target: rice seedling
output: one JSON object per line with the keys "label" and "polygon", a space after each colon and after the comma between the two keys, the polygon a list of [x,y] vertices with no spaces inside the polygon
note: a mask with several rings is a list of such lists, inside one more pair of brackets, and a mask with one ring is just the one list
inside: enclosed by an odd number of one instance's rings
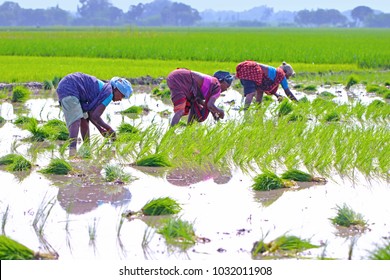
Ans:
{"label": "rice seedling", "polygon": [[153,199],[147,202],[141,210],[144,215],[151,216],[170,215],[179,213],[181,211],[181,207],[180,204],[173,199],[169,197],[160,197],[162,198]]}
{"label": "rice seedling", "polygon": [[41,173],[46,174],[66,175],[70,173],[73,169],[71,165],[64,159],[60,158],[52,158],[48,166],[40,170]]}
{"label": "rice seedling", "polygon": [[369,259],[374,260],[390,260],[390,241],[388,240],[386,240],[383,245],[379,245],[375,246],[378,247],[374,250],[370,252]]}
{"label": "rice seedling", "polygon": [[28,124],[35,121],[36,123],[38,122],[35,118],[24,116],[18,116],[14,121],[13,123],[19,127],[26,128]]}
{"label": "rice seedling", "polygon": [[117,131],[118,131],[119,134],[132,133],[130,134],[137,133],[139,132],[139,129],[135,127],[130,124],[122,122],[118,127]]}
{"label": "rice seedling", "polygon": [[23,171],[30,170],[32,166],[31,162],[26,159],[21,155],[17,154],[8,154],[6,155],[1,157],[0,160],[0,165],[7,165],[7,170],[10,171]]}
{"label": "rice seedling", "polygon": [[25,125],[25,127],[28,131],[32,133],[32,136],[29,138],[33,141],[41,142],[45,140],[49,135],[47,131],[46,131],[40,126],[38,126],[38,122],[34,119],[33,119]]}
{"label": "rice seedling", "polygon": [[329,122],[335,122],[340,121],[341,118],[339,113],[334,111],[333,112],[327,113],[324,117],[324,121]]}
{"label": "rice seedling", "polygon": [[9,209],[9,205],[7,205],[7,207],[5,211],[2,216],[2,224],[1,228],[2,230],[2,234],[5,235],[5,227],[8,220]]}
{"label": "rice seedling", "polygon": [[96,241],[97,231],[97,220],[95,217],[91,226],[91,224],[88,225],[88,229],[90,244],[94,245]]}
{"label": "rice seedling", "polygon": [[49,138],[53,140],[64,140],[64,141],[69,139],[69,133],[67,128],[66,123],[58,119],[51,119],[42,126],[42,129],[45,135]]}
{"label": "rice seedling", "polygon": [[346,88],[349,89],[350,87],[359,83],[359,81],[358,77],[357,77],[353,75],[352,75],[350,76],[349,76],[347,81]]}
{"label": "rice seedling", "polygon": [[335,95],[327,91],[324,91],[322,92],[317,96],[324,99],[332,99],[336,97]]}
{"label": "rice seedling", "polygon": [[11,97],[12,102],[24,102],[28,100],[31,93],[26,87],[22,86],[17,86],[13,88],[12,99]]}
{"label": "rice seedling", "polygon": [[337,215],[334,217],[329,219],[331,220],[333,224],[345,227],[356,226],[360,227],[363,229],[365,229],[367,225],[367,221],[365,221],[361,213],[356,213],[355,211],[345,204],[343,204],[343,206],[336,205]]}
{"label": "rice seedling", "polygon": [[277,176],[277,175],[271,172],[268,172],[258,175],[254,178],[254,184],[252,185],[252,189],[256,191],[266,191],[283,188],[284,187],[283,180]]}
{"label": "rice seedling", "polygon": [[53,83],[51,82],[53,81],[45,80],[44,79],[43,85],[43,89],[46,90],[52,90],[54,87]]}
{"label": "rice seedling", "polygon": [[317,86],[315,85],[308,85],[304,87],[303,86],[303,91],[308,92],[315,92],[317,90]]}
{"label": "rice seedling", "polygon": [[181,220],[180,218],[170,218],[165,221],[164,225],[157,230],[158,233],[163,235],[167,243],[171,245],[179,245],[181,248],[186,249],[195,244],[197,239],[193,226],[190,222]]}
{"label": "rice seedling", "polygon": [[57,259],[59,256],[46,253],[35,252],[31,249],[16,241],[4,235],[0,235],[0,260],[50,260]]}
{"label": "rice seedling", "polygon": [[280,104],[278,107],[278,117],[285,116],[293,111],[293,103],[286,99],[284,99]]}
{"label": "rice seedling", "polygon": [[131,175],[125,172],[122,166],[116,165],[118,164],[106,164],[108,165],[104,166],[104,176],[106,181],[109,182],[129,182],[131,178]]}
{"label": "rice seedling", "polygon": [[143,112],[143,108],[140,106],[139,106],[134,105],[130,107],[125,110],[121,111],[121,114],[131,114],[138,115],[142,113]]}
{"label": "rice seedling", "polygon": [[292,169],[283,173],[281,176],[282,179],[286,179],[295,181],[304,182],[326,182],[326,180],[325,178],[317,177],[312,176],[312,175],[302,171],[296,169]]}
{"label": "rice seedling", "polygon": [[168,167],[172,166],[172,165],[166,156],[162,154],[151,154],[153,155],[149,155],[137,160],[135,163],[135,165],[140,166],[159,167]]}
{"label": "rice seedling", "polygon": [[310,241],[294,236],[290,235],[284,235],[275,239],[268,243],[266,243],[263,239],[254,243],[253,247],[251,251],[253,257],[264,257],[268,256],[268,257],[272,256],[277,257],[294,257],[298,253],[302,252],[309,249],[319,248],[321,246],[310,243]]}
{"label": "rice seedling", "polygon": [[43,230],[45,226],[47,220],[55,204],[55,198],[53,198],[46,202],[46,195],[45,195],[37,210],[32,224],[35,231],[41,236],[43,235]]}

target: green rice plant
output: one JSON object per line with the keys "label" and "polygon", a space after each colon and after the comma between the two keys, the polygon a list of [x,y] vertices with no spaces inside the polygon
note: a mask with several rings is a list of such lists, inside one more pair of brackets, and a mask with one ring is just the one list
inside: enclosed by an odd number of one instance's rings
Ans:
{"label": "green rice plant", "polygon": [[288,117],[288,121],[291,122],[304,121],[305,119],[305,117],[301,114],[293,113]]}
{"label": "green rice plant", "polygon": [[347,90],[348,89],[352,86],[359,83],[359,81],[358,77],[357,77],[354,75],[350,75],[348,78],[346,86]]}
{"label": "green rice plant", "polygon": [[46,195],[45,195],[37,210],[32,224],[35,231],[41,236],[43,235],[43,230],[47,221],[48,218],[55,204],[55,198],[53,198],[48,201],[46,201]]}
{"label": "green rice plant", "polygon": [[147,202],[141,210],[144,215],[151,216],[170,215],[179,213],[181,211],[181,207],[180,204],[173,199],[169,197],[160,197],[162,198],[153,199]]}
{"label": "green rice plant", "polygon": [[57,87],[59,83],[62,78],[57,76],[56,76],[51,80],[53,81],[51,81],[54,88],[58,88]]}
{"label": "green rice plant", "polygon": [[53,83],[51,82],[53,81],[45,80],[44,79],[43,85],[43,89],[46,90],[52,90],[54,87]]}
{"label": "green rice plant", "polygon": [[377,245],[377,248],[373,251],[370,252],[369,259],[374,260],[390,260],[390,241],[388,240],[386,241],[385,241],[383,245]]}
{"label": "green rice plant", "polygon": [[5,235],[5,227],[8,220],[9,209],[9,205],[7,205],[7,207],[5,211],[2,216],[2,223],[1,227],[2,231],[2,234]]}
{"label": "green rice plant", "polygon": [[324,178],[319,177],[315,177],[305,172],[296,169],[292,169],[283,173],[281,176],[282,179],[286,179],[295,181],[304,182],[326,182],[326,179]]}
{"label": "green rice plant", "polygon": [[129,133],[133,134],[134,133],[138,133],[139,131],[139,129],[135,127],[130,124],[123,122],[118,126],[117,130],[119,134]]}
{"label": "green rice plant", "polygon": [[149,155],[137,160],[135,163],[135,165],[140,166],[159,167],[168,167],[172,166],[172,165],[166,156],[162,154],[151,154],[153,155]]}
{"label": "green rice plant", "polygon": [[258,175],[254,178],[254,184],[252,185],[252,189],[256,191],[266,191],[283,188],[284,187],[283,180],[280,178],[275,174],[271,172],[265,172],[265,173]]}
{"label": "green rice plant", "polygon": [[34,119],[33,118],[30,122],[26,123],[25,127],[28,131],[32,133],[32,135],[30,139],[33,141],[40,142],[44,141],[45,139],[49,137],[48,131],[43,129],[41,126],[38,126],[38,122]]}
{"label": "green rice plant", "polygon": [[113,181],[120,182],[129,182],[131,177],[131,175],[127,173],[123,170],[123,167],[116,164],[108,164],[104,166],[104,176],[106,181],[109,182],[115,182]]}
{"label": "green rice plant", "polygon": [[343,204],[343,206],[336,205],[337,214],[336,216],[330,219],[331,220],[333,224],[345,227],[355,226],[359,226],[363,228],[364,229],[367,225],[367,221],[365,221],[362,215],[354,211],[349,207],[345,204]]}
{"label": "green rice plant", "polygon": [[163,235],[167,243],[171,245],[178,245],[185,249],[195,244],[197,239],[193,226],[190,222],[184,221],[179,218],[170,218],[165,221],[163,226],[157,230],[158,233]]}
{"label": "green rice plant", "polygon": [[53,158],[47,167],[40,170],[41,173],[46,174],[66,175],[70,173],[73,169],[71,165],[64,159],[60,158]]}
{"label": "green rice plant", "polygon": [[134,105],[130,107],[125,110],[121,111],[121,114],[134,114],[138,115],[142,113],[143,112],[143,108],[140,106],[139,106]]}
{"label": "green rice plant", "polygon": [[325,99],[332,99],[336,97],[334,94],[326,91],[321,92],[318,96],[318,97]]}
{"label": "green rice plant", "polygon": [[317,90],[317,86],[315,85],[308,85],[304,87],[303,90],[303,91],[310,92],[315,92]]}
{"label": "green rice plant", "polygon": [[46,134],[48,138],[55,140],[62,140],[64,141],[69,139],[69,132],[67,128],[66,123],[58,119],[52,119],[48,121],[42,126],[42,130],[45,136]]}
{"label": "green rice plant", "polygon": [[44,253],[35,252],[29,248],[18,242],[4,235],[0,235],[0,260],[49,260],[58,259],[58,256],[50,254]]}
{"label": "green rice plant", "polygon": [[6,155],[1,157],[0,160],[0,165],[7,165],[7,170],[12,171],[23,171],[30,170],[32,166],[31,162],[26,159],[21,155],[17,154],[8,154]]}
{"label": "green rice plant", "polygon": [[278,109],[278,116],[281,117],[286,115],[292,112],[293,110],[293,104],[289,100],[285,99],[279,104]]}
{"label": "green rice plant", "polygon": [[35,121],[37,124],[38,122],[35,118],[24,116],[18,116],[14,121],[13,123],[19,127],[27,128],[28,124]]}
{"label": "green rice plant", "polygon": [[251,251],[252,257],[272,255],[277,256],[291,257],[300,252],[310,249],[318,248],[321,246],[310,243],[310,241],[294,236],[283,235],[279,237],[268,243],[266,243],[263,239],[254,243],[253,247]]}
{"label": "green rice plant", "polygon": [[92,226],[91,224],[88,225],[88,229],[90,244],[93,244],[94,245],[96,240],[97,230],[97,223],[96,218],[94,218]]}
{"label": "green rice plant", "polygon": [[26,87],[22,86],[17,86],[13,88],[12,99],[11,97],[12,102],[24,102],[28,100],[31,94],[31,92]]}
{"label": "green rice plant", "polygon": [[339,113],[335,111],[328,113],[324,116],[324,121],[329,122],[335,122],[340,121],[341,118]]}

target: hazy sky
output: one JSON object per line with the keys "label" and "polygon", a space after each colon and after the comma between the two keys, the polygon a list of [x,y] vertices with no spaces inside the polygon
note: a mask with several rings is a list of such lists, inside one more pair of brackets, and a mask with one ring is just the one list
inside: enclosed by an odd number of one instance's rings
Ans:
{"label": "hazy sky", "polygon": [[[296,11],[304,9],[315,10],[319,8],[328,9],[337,9],[341,11],[349,10],[359,6],[367,6],[373,9],[377,9],[387,13],[390,13],[390,5],[389,0],[306,0],[223,0],[172,0],[172,2],[180,2],[191,6],[199,11],[203,11],[207,9],[222,10],[231,10],[240,11],[247,10],[254,7],[264,5],[274,8],[275,11],[283,10]],[[18,3],[23,8],[45,8],[58,6],[62,9],[75,12],[80,4],[79,0],[9,0],[8,1]],[[135,5],[139,3],[149,3],[153,0],[109,0],[114,6],[119,8],[126,12],[131,5]],[[0,5],[6,1],[0,0]]]}

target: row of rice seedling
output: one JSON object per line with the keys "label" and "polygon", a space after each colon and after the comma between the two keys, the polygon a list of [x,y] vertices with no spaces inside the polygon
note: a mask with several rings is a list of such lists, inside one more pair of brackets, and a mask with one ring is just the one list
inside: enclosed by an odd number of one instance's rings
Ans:
{"label": "row of rice seedling", "polygon": [[389,63],[387,43],[390,36],[386,29],[289,29],[275,28],[253,29],[236,29],[232,28],[220,29],[205,28],[191,29],[185,28],[176,30],[163,28],[148,29],[138,28],[100,29],[87,29],[74,31],[56,29],[39,31],[35,30],[19,31],[19,30],[0,32],[0,39],[2,43],[0,50],[0,55],[89,57],[108,58],[147,59],[170,60],[185,60],[238,62],[247,59],[251,59],[264,62],[281,61],[286,60],[297,63],[312,64],[356,64],[365,68],[388,67]]}

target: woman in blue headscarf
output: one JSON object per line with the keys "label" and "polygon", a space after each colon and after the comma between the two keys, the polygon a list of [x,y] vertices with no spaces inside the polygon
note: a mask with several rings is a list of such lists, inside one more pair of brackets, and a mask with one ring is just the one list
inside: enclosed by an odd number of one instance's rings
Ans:
{"label": "woman in blue headscarf", "polygon": [[105,109],[111,101],[120,101],[124,98],[129,98],[133,91],[130,82],[123,78],[115,77],[111,79],[107,84],[93,76],[83,73],[77,72],[65,76],[60,82],[57,88],[57,93],[69,132],[69,136],[72,140],[70,147],[72,155],[76,147],[79,130],[84,141],[88,140],[90,136],[89,127],[89,120],[93,123],[99,131],[105,137],[111,137],[115,139],[116,135],[115,131],[106,123],[102,120],[101,116]]}
{"label": "woman in blue headscarf", "polygon": [[208,75],[187,69],[179,68],[170,73],[167,78],[167,84],[171,92],[171,99],[174,105],[174,115],[171,122],[171,127],[177,124],[182,116],[188,115],[188,124],[195,120],[202,122],[207,119],[210,111],[214,118],[215,119],[224,119],[224,111],[216,106],[215,102],[222,92],[227,90],[230,86],[233,80],[233,78],[228,71],[216,71],[212,77]]}

